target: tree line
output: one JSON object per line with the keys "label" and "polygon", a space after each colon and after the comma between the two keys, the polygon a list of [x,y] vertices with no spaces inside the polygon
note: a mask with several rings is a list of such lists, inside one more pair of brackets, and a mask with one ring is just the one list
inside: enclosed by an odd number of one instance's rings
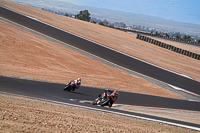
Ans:
{"label": "tree line", "polygon": [[[182,40],[186,42],[190,42],[192,38],[191,37],[190,35],[184,35],[182,34],[181,36],[181,34],[177,32],[178,33],[174,33],[170,35],[171,34],[156,31],[155,34],[157,36],[162,36],[163,37],[164,36],[168,38],[170,38],[171,37],[176,39],[177,40]],[[199,42],[197,43],[200,43],[200,39],[198,40]]]}
{"label": "tree line", "polygon": [[114,28],[114,24],[109,23],[107,20],[101,21],[100,19],[98,20],[95,18],[93,18],[92,21],[90,15],[91,15],[88,10],[83,10],[85,11],[80,11],[79,13],[75,15],[75,18],[78,19],[89,22],[97,24],[98,23],[100,25]]}
{"label": "tree line", "polygon": [[[109,27],[114,28],[114,25],[117,25],[121,27],[126,28],[126,24],[122,22],[109,23],[106,19],[103,21],[102,21],[99,19],[94,18],[94,19],[91,20],[90,14],[91,15],[88,10],[83,10],[85,11],[80,11],[79,13],[75,15],[75,18],[78,19],[93,23],[96,23],[94,24],[98,23],[100,25]],[[176,39],[177,40],[182,40],[186,42],[190,42],[192,38],[191,37],[190,35],[182,35],[179,33],[174,33],[172,34],[160,32],[154,30],[154,32],[152,29],[151,33],[155,32],[153,33],[157,36],[164,36],[168,38],[170,38],[171,37]],[[136,28],[143,29],[144,31],[145,27],[146,26],[141,27],[143,26],[136,26]],[[196,42],[199,43],[200,43],[200,39]],[[148,30],[150,29],[148,28],[147,28]]]}
{"label": "tree line", "polygon": [[[115,25],[125,28],[127,27],[125,23],[121,22],[109,23],[106,19],[102,21],[99,19],[93,18],[91,19],[90,15],[91,15],[88,10],[83,10],[82,12],[82,10],[77,14],[76,14],[74,18],[89,22],[97,24],[104,26],[111,27],[111,28],[115,28]],[[177,40],[182,40],[186,42],[188,42],[192,41],[192,39],[190,35],[184,35],[179,33],[175,33],[171,34],[167,33],[159,32],[155,30],[152,30],[151,33],[153,33],[153,31],[156,36],[162,36],[162,37],[164,36],[168,38],[173,37],[171,38],[175,38]],[[144,30],[145,29],[144,25],[143,27],[141,26],[136,26],[136,27]],[[200,43],[200,39],[195,42]],[[67,14],[65,14],[65,16],[70,16]],[[150,29],[148,28],[147,28],[148,30]]]}

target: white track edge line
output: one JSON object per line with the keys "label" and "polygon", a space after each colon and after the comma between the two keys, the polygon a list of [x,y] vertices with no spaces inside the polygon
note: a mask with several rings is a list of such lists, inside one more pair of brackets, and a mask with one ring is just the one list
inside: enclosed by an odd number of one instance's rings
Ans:
{"label": "white track edge line", "polygon": [[200,98],[200,95],[197,94],[186,90],[172,85],[171,84],[167,84],[167,85],[176,90],[181,91],[187,94],[189,94],[196,97]]}
{"label": "white track edge line", "polygon": [[115,112],[107,110],[99,109],[90,107],[84,106],[73,104],[68,103],[60,102],[57,101],[44,99],[40,98],[36,98],[27,96],[19,95],[11,93],[4,92],[0,91],[0,92],[2,96],[2,92],[5,95],[9,95],[17,97],[25,97],[27,99],[33,99],[37,101],[44,101],[52,103],[54,103],[58,104],[71,106],[83,108],[91,110],[101,111],[105,112],[112,113],[119,115],[130,117],[141,119],[151,121],[163,123],[176,126],[190,129],[200,131],[200,128],[191,126],[184,125],[171,122],[170,122],[159,120],[149,118],[137,116],[136,115],[132,115],[118,112]]}

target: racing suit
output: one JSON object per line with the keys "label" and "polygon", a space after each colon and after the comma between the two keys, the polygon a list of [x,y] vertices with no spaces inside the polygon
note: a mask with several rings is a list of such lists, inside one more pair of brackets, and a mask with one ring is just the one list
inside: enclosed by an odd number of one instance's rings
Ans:
{"label": "racing suit", "polygon": [[79,88],[81,84],[81,81],[77,80],[75,80],[75,83],[76,89],[80,89]]}
{"label": "racing suit", "polygon": [[[105,89],[104,91],[104,95],[107,97],[109,91],[110,94],[114,93],[112,92],[115,92],[109,89]],[[110,101],[108,104],[109,107],[112,107],[113,103],[117,100],[118,96],[116,96],[114,100],[115,101],[111,100]]]}
{"label": "racing suit", "polygon": [[75,89],[79,89],[80,85],[81,85],[81,81],[77,79],[78,80],[73,80],[69,81],[68,85],[69,84],[70,84],[74,86],[73,88],[73,92]]}

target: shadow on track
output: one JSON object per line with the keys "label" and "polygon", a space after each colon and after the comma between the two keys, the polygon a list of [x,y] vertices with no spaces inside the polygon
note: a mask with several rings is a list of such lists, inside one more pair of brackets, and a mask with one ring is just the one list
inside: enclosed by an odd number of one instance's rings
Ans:
{"label": "shadow on track", "polygon": [[92,97],[92,95],[85,94],[83,93],[70,91],[65,91],[68,93],[72,93],[85,96]]}

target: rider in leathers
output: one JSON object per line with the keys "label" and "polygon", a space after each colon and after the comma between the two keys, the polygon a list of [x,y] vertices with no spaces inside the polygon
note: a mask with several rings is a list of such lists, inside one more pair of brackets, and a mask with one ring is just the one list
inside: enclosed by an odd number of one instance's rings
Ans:
{"label": "rider in leathers", "polygon": [[[118,97],[118,93],[119,93],[117,89],[114,97],[114,99],[110,100],[110,102],[108,104],[109,107],[112,107],[113,103],[116,101]],[[107,97],[108,93],[108,91],[111,95],[114,91],[111,90],[106,88],[104,91],[104,95]]]}
{"label": "rider in leathers", "polygon": [[77,78],[79,79],[69,81],[68,85],[69,84],[70,84],[74,85],[73,90],[74,92],[75,89],[79,89],[79,88],[81,84],[81,78]]}

